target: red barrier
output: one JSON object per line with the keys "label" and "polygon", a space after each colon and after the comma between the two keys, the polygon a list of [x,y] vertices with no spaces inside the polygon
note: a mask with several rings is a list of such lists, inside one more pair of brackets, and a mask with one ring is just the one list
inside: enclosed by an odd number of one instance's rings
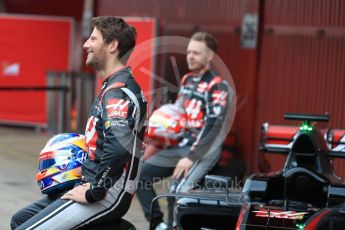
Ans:
{"label": "red barrier", "polygon": [[[0,16],[0,29],[1,33],[0,40],[0,86],[5,87],[46,87],[46,70],[68,71],[70,56],[69,52],[73,26],[72,19],[67,18],[31,16],[8,15],[4,14]],[[26,124],[31,125],[46,126],[47,122],[47,114],[46,91],[24,91],[2,90],[0,93],[0,122],[16,124]]]}
{"label": "red barrier", "polygon": [[[136,28],[137,34],[137,39],[136,46],[127,63],[133,67],[133,73],[137,81],[141,87],[150,105],[151,99],[151,93],[154,88],[153,83],[153,78],[152,74],[155,72],[154,68],[155,62],[154,46],[156,45],[153,39],[156,35],[156,22],[154,18],[143,18],[129,17],[125,19],[128,23]],[[151,74],[147,74],[149,71]]]}

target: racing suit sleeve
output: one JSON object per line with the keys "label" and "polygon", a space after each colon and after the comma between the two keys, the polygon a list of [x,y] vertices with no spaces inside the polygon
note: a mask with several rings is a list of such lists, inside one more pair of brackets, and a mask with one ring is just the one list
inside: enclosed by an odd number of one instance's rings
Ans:
{"label": "racing suit sleeve", "polygon": [[132,150],[134,145],[134,136],[133,131],[135,124],[135,120],[140,118],[135,118],[136,108],[133,102],[121,89],[117,88],[108,91],[104,96],[102,103],[102,119],[104,140],[103,147],[103,155],[97,167],[96,172],[95,179],[91,185],[90,189],[86,193],[86,200],[90,203],[104,199],[107,189],[111,188],[114,184],[121,176],[123,173],[126,162],[130,159]]}
{"label": "racing suit sleeve", "polygon": [[226,134],[224,134],[220,131],[224,125],[228,125],[226,121],[229,115],[228,112],[228,107],[231,106],[232,101],[233,97],[233,93],[230,87],[223,81],[219,80],[218,83],[212,85],[211,81],[210,88],[206,91],[208,92],[205,96],[206,105],[202,105],[206,107],[206,113],[204,119],[205,123],[196,138],[196,141],[192,145],[189,154],[186,156],[193,161],[201,160],[208,152],[208,151],[214,142],[219,141],[220,146]]}

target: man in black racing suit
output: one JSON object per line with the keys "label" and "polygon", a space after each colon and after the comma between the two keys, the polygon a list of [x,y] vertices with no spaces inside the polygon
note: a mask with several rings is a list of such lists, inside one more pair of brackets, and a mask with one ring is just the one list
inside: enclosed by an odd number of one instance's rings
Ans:
{"label": "man in black racing suit", "polygon": [[[144,136],[144,126],[146,111],[146,100],[140,88],[134,80],[130,67],[123,67],[104,80],[101,91],[92,108],[86,127],[86,142],[90,156],[82,166],[83,179],[93,183],[91,187],[86,193],[86,198],[89,203],[102,200],[109,188],[122,177],[120,182],[127,181],[127,189],[131,189],[131,195],[135,190],[135,181],[139,172],[138,169],[142,152],[142,143]],[[129,182],[134,183],[129,186]]]}
{"label": "man in black racing suit", "polygon": [[[229,114],[233,100],[234,92],[227,82],[210,69],[210,64],[217,47],[216,41],[211,34],[204,32],[198,32],[193,35],[188,45],[187,52],[187,60],[188,66],[191,72],[183,77],[177,99],[175,103],[184,108],[187,115],[187,125],[188,129],[183,138],[176,147],[171,147],[161,150],[149,158],[144,162],[137,194],[147,220],[149,220],[151,213],[151,201],[156,195],[152,185],[163,178],[172,175],[173,179],[184,177],[176,188],[176,191],[185,192],[195,187],[200,179],[214,166],[221,156],[220,148],[226,134],[227,127],[230,126],[229,121]],[[154,230],[167,229],[167,225],[163,223],[163,215],[157,203],[153,208],[152,219],[152,226]],[[171,215],[168,223],[171,225]]]}
{"label": "man in black racing suit", "polygon": [[46,197],[17,212],[12,218],[11,225],[12,229],[76,229],[86,225],[102,223],[119,219],[127,212],[136,189],[141,161],[145,128],[147,103],[141,90],[132,75],[131,68],[124,66],[135,43],[136,30],[120,18],[110,17],[99,17],[93,19],[93,31],[89,39],[85,42],[84,47],[89,55],[85,63],[95,68],[100,76],[104,79],[102,88],[92,107],[86,128],[86,143],[90,157],[82,164],[82,175],[83,183],[66,192],[62,197]]}

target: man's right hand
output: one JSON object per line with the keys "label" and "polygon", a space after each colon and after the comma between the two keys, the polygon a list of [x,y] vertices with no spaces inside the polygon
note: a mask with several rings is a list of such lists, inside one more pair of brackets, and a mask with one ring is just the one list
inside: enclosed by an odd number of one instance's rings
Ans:
{"label": "man's right hand", "polygon": [[73,189],[69,191],[61,197],[61,199],[68,200],[72,200],[78,203],[88,204],[85,194],[88,189],[90,188],[90,184],[88,183],[84,183],[86,184],[83,184],[73,188]]}
{"label": "man's right hand", "polygon": [[174,179],[178,179],[179,178],[183,175],[185,177],[186,177],[188,173],[194,162],[187,157],[183,157],[185,158],[180,159],[177,164],[174,171],[172,178]]}

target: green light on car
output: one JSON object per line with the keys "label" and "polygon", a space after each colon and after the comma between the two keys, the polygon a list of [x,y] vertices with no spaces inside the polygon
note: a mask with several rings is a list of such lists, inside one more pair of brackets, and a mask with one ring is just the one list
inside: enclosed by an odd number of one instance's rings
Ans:
{"label": "green light on car", "polygon": [[297,229],[300,230],[304,230],[305,226],[305,224],[296,224]]}
{"label": "green light on car", "polygon": [[302,131],[306,131],[309,132],[313,130],[313,127],[308,123],[310,122],[305,122],[300,126],[300,130]]}

